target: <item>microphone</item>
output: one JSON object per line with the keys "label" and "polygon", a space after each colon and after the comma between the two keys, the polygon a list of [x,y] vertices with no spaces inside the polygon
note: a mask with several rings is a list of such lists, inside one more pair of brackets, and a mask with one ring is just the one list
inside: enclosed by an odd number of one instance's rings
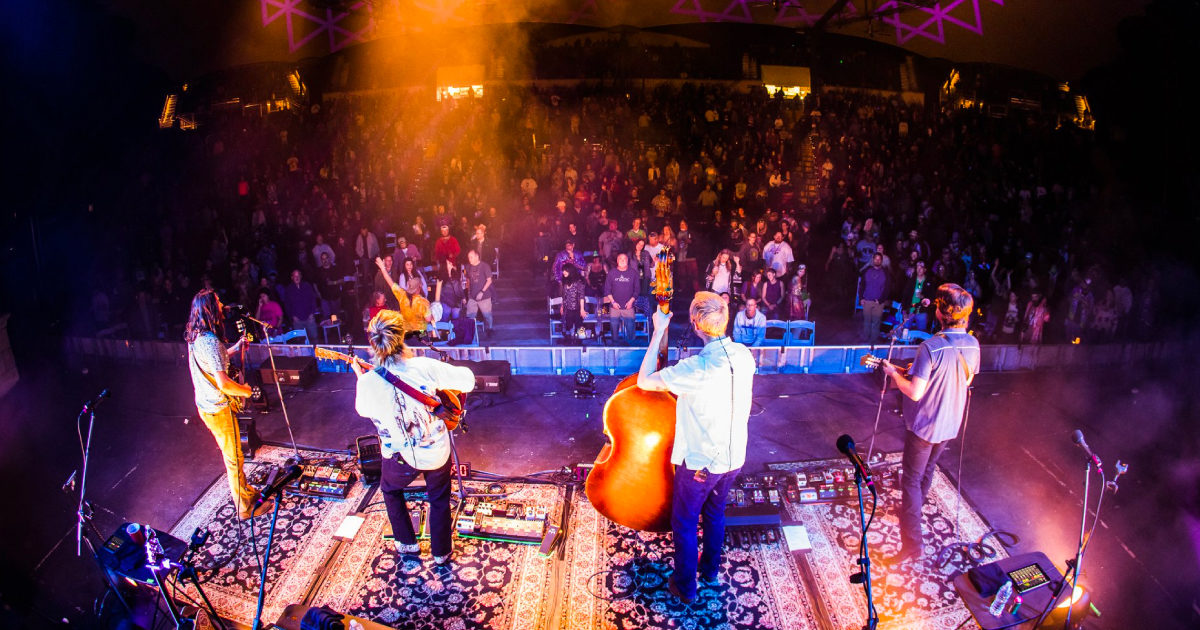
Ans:
{"label": "microphone", "polygon": [[78,468],[72,472],[66,481],[62,484],[61,489],[63,493],[71,492],[75,490],[76,484],[76,480],[78,472]]}
{"label": "microphone", "polygon": [[1072,439],[1075,444],[1083,449],[1095,465],[1098,471],[1101,470],[1101,460],[1095,455],[1086,442],[1081,430],[1076,429],[1073,433]]}
{"label": "microphone", "polygon": [[859,455],[855,449],[855,444],[852,438],[848,434],[843,434],[837,439],[836,446],[839,451],[847,457],[855,468],[857,472],[866,482],[868,486],[873,486],[873,479],[868,465]]}
{"label": "microphone", "polygon": [[270,328],[269,324],[263,321],[249,315],[244,315],[243,317],[248,320],[249,320],[258,324],[266,329]]}
{"label": "microphone", "polygon": [[95,407],[104,399],[110,396],[110,393],[108,389],[103,389],[95,398],[84,403],[83,408],[85,412],[93,411]]}
{"label": "microphone", "polygon": [[281,493],[285,486],[298,479],[302,476],[304,470],[298,465],[294,464],[285,470],[286,471],[284,475],[266,488],[261,494],[255,505],[261,505],[273,496]]}

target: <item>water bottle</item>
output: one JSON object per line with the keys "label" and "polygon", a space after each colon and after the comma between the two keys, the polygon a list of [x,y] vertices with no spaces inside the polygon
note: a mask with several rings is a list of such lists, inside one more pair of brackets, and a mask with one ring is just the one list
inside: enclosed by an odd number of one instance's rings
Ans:
{"label": "water bottle", "polygon": [[1000,617],[1013,594],[1013,584],[1011,580],[1006,580],[1004,584],[1001,586],[989,608],[990,614],[994,617]]}

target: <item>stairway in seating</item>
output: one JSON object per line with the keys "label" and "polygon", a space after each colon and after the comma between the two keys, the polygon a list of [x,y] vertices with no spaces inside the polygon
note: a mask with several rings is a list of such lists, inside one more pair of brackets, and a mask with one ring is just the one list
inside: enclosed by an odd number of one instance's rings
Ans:
{"label": "stairway in seating", "polygon": [[481,341],[481,345],[550,345],[549,322],[547,311],[546,284],[545,276],[540,270],[536,270],[525,249],[510,245],[501,249],[500,273],[495,285],[495,296],[493,307],[495,329],[492,336]]}
{"label": "stairway in seating", "polygon": [[799,198],[802,203],[808,205],[814,203],[818,198],[818,188],[819,176],[818,167],[815,162],[815,149],[816,135],[811,132],[800,142],[801,154],[801,179],[799,189]]}

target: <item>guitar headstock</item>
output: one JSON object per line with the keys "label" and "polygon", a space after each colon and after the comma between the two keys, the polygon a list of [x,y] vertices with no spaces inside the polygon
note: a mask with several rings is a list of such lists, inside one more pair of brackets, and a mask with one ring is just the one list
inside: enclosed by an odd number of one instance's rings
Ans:
{"label": "guitar headstock", "polygon": [[657,254],[657,263],[655,267],[655,280],[652,292],[658,303],[659,309],[665,313],[669,313],[670,302],[673,296],[673,277],[671,266],[675,260],[675,255],[671,247],[665,247]]}
{"label": "guitar headstock", "polygon": [[253,334],[248,331],[245,319],[238,317],[235,321],[236,328],[240,337],[244,337],[249,344],[255,341]]}
{"label": "guitar headstock", "polygon": [[877,369],[881,367],[884,361],[883,359],[869,354],[865,354],[860,359],[860,364],[869,369]]}

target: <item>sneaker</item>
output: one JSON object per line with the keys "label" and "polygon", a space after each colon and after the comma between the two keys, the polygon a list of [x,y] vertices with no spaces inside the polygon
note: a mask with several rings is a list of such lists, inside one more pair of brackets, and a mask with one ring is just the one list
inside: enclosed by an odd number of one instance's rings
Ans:
{"label": "sneaker", "polygon": [[448,564],[451,559],[452,554],[447,554],[445,555],[437,555],[433,556],[433,561],[438,565],[444,565]]}
{"label": "sneaker", "polygon": [[699,581],[704,584],[712,586],[720,585],[720,577],[719,573],[714,573],[710,575],[702,574],[699,577]]}
{"label": "sneaker", "polygon": [[420,547],[419,543],[409,544],[404,544],[398,541],[394,542],[397,553],[407,555],[420,555]]}
{"label": "sneaker", "polygon": [[679,590],[675,583],[668,578],[668,589],[671,594],[683,604],[690,604],[694,599],[694,597],[685,597]]}
{"label": "sneaker", "polygon": [[256,507],[250,513],[239,513],[239,518],[242,520],[247,520],[270,513],[274,509],[275,503],[275,498],[271,498]]}

